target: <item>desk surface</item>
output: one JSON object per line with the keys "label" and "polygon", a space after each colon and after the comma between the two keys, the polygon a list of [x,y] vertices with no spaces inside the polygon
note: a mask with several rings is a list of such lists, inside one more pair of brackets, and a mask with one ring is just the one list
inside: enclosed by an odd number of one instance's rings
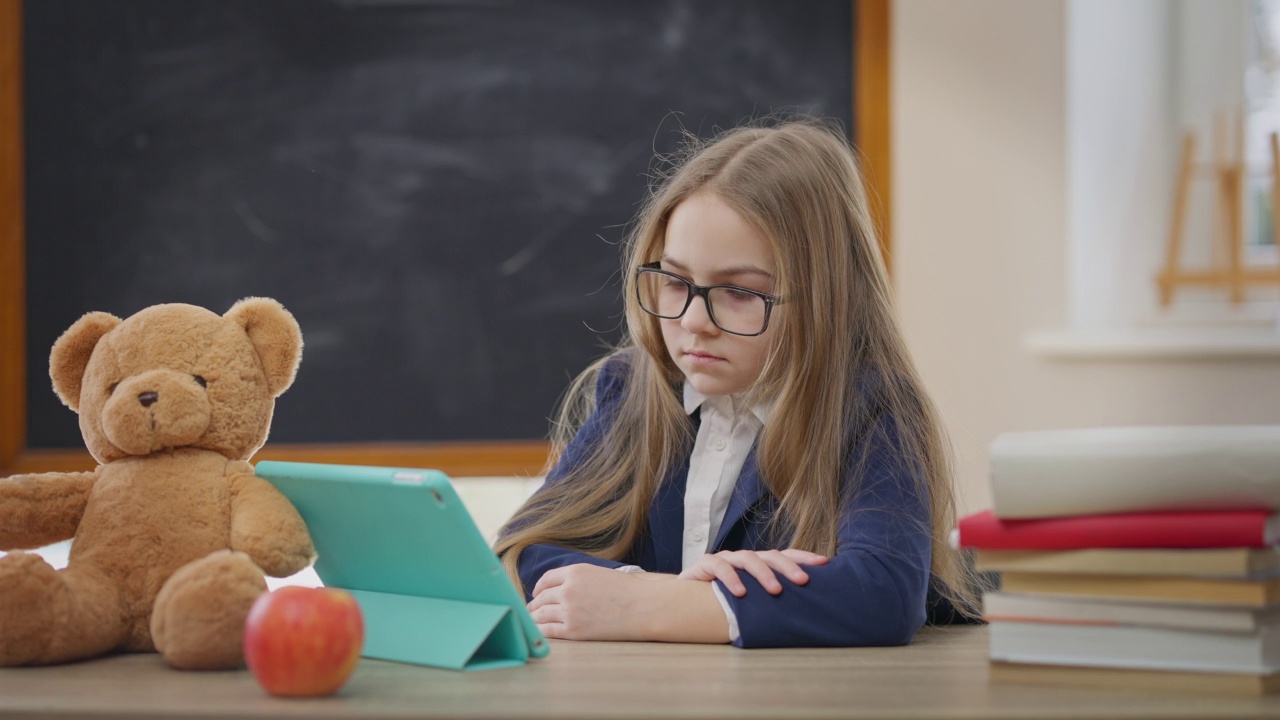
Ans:
{"label": "desk surface", "polygon": [[0,717],[184,718],[343,717],[372,718],[709,718],[713,717],[1074,718],[1098,717],[1155,718],[1280,718],[1280,697],[1249,698],[1077,688],[1059,688],[987,683],[987,629],[967,627],[922,631],[913,644],[902,648],[744,651],[725,646],[554,642],[550,657],[519,668],[462,673],[364,659],[338,696],[326,699],[288,700],[266,697],[247,671],[194,673],[171,670],[155,655],[118,656],[60,667],[0,669]]}

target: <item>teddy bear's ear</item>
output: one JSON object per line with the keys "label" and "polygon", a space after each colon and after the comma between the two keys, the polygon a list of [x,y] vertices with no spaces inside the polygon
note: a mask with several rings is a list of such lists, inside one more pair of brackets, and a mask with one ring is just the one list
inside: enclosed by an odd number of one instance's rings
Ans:
{"label": "teddy bear's ear", "polygon": [[224,316],[244,328],[257,352],[266,372],[268,387],[272,396],[279,396],[292,384],[301,358],[302,337],[299,325],[293,316],[277,301],[269,298],[251,297],[238,301]]}
{"label": "teddy bear's ear", "polygon": [[78,412],[82,380],[89,361],[99,340],[122,322],[120,318],[104,312],[91,312],[84,315],[59,337],[52,347],[50,358],[50,373],[54,390],[65,405]]}

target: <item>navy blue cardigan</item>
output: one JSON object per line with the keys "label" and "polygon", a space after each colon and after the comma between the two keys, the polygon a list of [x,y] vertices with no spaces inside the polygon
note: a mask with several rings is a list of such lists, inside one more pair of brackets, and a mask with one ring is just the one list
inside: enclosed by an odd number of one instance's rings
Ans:
{"label": "navy blue cardigan", "polygon": [[[771,596],[748,572],[738,571],[747,591],[744,597],[734,597],[719,580],[715,581],[736,615],[740,633],[736,646],[747,647],[900,645],[908,643],[926,620],[926,597],[929,591],[931,548],[928,508],[893,441],[896,436],[888,417],[882,416],[870,431],[861,433],[858,442],[869,443],[863,463],[849,462],[845,482],[860,482],[857,492],[841,515],[836,553],[826,565],[805,567],[810,582],[800,587],[779,574],[783,591]],[[558,545],[540,544],[525,548],[517,567],[527,595],[547,570],[582,562],[611,569],[631,563],[649,571],[675,574],[681,572],[684,500],[689,459],[687,453],[675,462],[650,506],[647,531],[621,562],[602,559]],[[744,549],[767,550],[766,524],[778,501],[760,482],[753,448],[745,463],[711,551]],[[625,363],[614,360],[603,367],[596,385],[597,406],[547,477],[547,485],[558,482],[603,435],[616,413],[626,379]]]}

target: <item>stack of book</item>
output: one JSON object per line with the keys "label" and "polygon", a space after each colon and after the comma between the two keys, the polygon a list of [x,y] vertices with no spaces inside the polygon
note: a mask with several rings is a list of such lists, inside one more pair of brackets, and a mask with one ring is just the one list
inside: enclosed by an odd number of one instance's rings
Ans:
{"label": "stack of book", "polygon": [[1000,590],[984,596],[984,614],[990,625],[992,679],[1009,681],[1234,692],[1257,694],[1280,691],[1280,451],[1280,426],[1121,428],[1005,434],[991,446],[993,509],[960,519],[958,545],[974,550],[977,570],[1000,574]]}

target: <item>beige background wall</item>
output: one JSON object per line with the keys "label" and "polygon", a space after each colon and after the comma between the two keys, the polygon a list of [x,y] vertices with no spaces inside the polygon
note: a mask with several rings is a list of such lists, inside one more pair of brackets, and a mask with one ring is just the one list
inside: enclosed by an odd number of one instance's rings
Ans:
{"label": "beige background wall", "polygon": [[895,272],[903,323],[921,372],[942,413],[955,446],[962,511],[989,507],[987,444],[1001,431],[1130,424],[1280,423],[1280,358],[1146,360],[1103,357],[1081,360],[1053,359],[1031,354],[1026,342],[1029,332],[1065,327],[1069,319],[1066,90],[1067,0],[895,0],[893,22],[893,199]]}

